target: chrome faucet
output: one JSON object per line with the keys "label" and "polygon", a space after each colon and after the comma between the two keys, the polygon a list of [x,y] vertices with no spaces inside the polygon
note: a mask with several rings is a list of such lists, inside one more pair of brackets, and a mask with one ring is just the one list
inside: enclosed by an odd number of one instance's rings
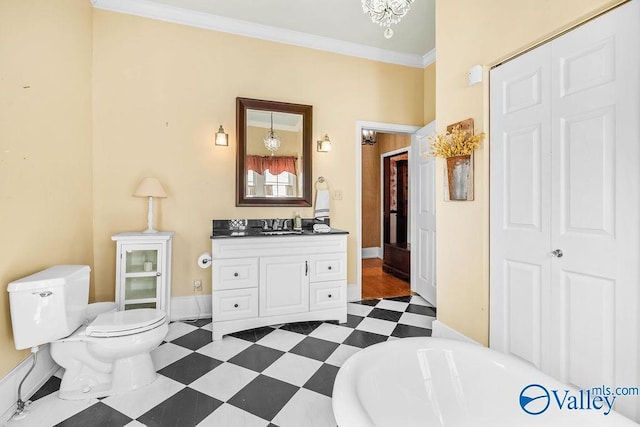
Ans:
{"label": "chrome faucet", "polygon": [[[282,230],[288,230],[290,229],[291,219],[284,219],[282,225]],[[289,224],[286,223],[289,221]]]}

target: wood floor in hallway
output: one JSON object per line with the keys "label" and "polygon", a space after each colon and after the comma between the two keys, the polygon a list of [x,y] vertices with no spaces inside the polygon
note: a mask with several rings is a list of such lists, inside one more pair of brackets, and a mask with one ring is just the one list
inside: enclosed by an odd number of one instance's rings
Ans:
{"label": "wood floor in hallway", "polygon": [[362,299],[386,298],[398,296],[411,295],[411,291],[409,282],[400,279],[390,274],[383,272],[382,267],[382,260],[378,258],[362,259]]}

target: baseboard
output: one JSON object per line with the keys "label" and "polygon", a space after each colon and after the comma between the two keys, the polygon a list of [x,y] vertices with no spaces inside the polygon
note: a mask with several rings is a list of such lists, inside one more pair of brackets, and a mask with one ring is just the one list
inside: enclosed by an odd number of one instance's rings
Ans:
{"label": "baseboard", "polygon": [[360,287],[356,284],[348,284],[347,287],[347,300],[348,302],[359,301],[362,299],[361,296],[361,291]]}
{"label": "baseboard", "polygon": [[207,294],[203,295],[195,295],[171,298],[171,321],[190,319],[211,317],[212,309],[212,298],[211,294]]}
{"label": "baseboard", "polygon": [[[9,420],[16,410],[16,403],[18,399],[18,386],[32,365],[32,356],[30,355],[0,380],[0,425],[4,425]],[[37,362],[34,370],[30,373],[22,387],[22,398],[25,400],[39,390],[60,367],[52,360],[49,349],[51,347],[47,344],[40,347],[37,356]]]}
{"label": "baseboard", "polygon": [[443,338],[466,342],[475,344],[479,345],[481,344],[447,325],[439,320],[435,320],[432,324],[432,337]]}
{"label": "baseboard", "polygon": [[362,248],[361,251],[361,255],[362,259],[365,259],[378,258],[382,259],[383,255],[383,251],[381,247],[369,247],[367,248]]}

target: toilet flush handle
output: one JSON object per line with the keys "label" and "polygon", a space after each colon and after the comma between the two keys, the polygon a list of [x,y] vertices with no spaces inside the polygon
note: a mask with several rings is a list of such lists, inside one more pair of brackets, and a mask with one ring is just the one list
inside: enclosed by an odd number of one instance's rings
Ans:
{"label": "toilet flush handle", "polygon": [[54,293],[51,291],[45,291],[43,292],[33,292],[34,295],[38,295],[42,298],[45,298],[50,296]]}

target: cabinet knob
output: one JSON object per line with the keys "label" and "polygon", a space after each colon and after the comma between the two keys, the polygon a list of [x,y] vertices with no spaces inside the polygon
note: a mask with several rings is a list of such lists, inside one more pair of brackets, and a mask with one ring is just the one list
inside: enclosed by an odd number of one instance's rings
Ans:
{"label": "cabinet knob", "polygon": [[328,298],[332,298],[332,294],[328,294]]}
{"label": "cabinet knob", "polygon": [[234,308],[238,308],[240,306],[237,304],[238,303],[234,304]]}
{"label": "cabinet knob", "polygon": [[332,270],[332,266],[328,266],[328,270]]}
{"label": "cabinet knob", "polygon": [[238,272],[234,272],[234,277],[238,277],[239,275],[239,273]]}
{"label": "cabinet knob", "polygon": [[161,274],[162,273],[158,272],[156,274],[157,277],[161,276]]}

